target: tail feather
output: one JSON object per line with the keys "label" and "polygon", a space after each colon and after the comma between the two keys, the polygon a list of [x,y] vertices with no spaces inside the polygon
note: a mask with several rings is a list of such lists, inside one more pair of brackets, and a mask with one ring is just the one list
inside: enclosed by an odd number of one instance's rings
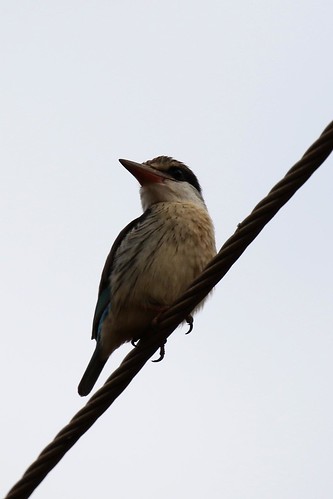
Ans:
{"label": "tail feather", "polygon": [[96,382],[104,366],[108,359],[109,358],[102,358],[99,346],[97,343],[95,350],[89,363],[86,369],[78,386],[78,392],[80,396],[85,396],[89,394]]}

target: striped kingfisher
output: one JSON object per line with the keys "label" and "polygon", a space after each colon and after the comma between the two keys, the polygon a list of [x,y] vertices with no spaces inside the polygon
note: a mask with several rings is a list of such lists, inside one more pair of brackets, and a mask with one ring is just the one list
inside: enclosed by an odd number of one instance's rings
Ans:
{"label": "striped kingfisher", "polygon": [[[109,357],[123,343],[140,339],[158,314],[172,304],[187,288],[216,254],[214,227],[202,196],[202,191],[196,176],[185,164],[167,156],[161,156],[142,163],[122,159],[118,160],[141,184],[140,192],[143,214],[128,224],[117,237],[107,258],[101,277],[97,303],[93,320],[92,338],[96,340],[95,350],[78,387],[78,391],[81,396],[89,394]],[[189,323],[194,320],[190,316]]]}

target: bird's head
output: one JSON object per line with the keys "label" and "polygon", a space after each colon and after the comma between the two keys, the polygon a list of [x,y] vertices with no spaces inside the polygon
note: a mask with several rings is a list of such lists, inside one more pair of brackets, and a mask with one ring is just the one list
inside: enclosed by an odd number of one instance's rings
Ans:
{"label": "bird's head", "polygon": [[163,155],[143,163],[137,163],[129,160],[119,159],[120,163],[131,173],[134,175],[141,185],[140,193],[143,210],[145,210],[155,203],[164,202],[191,202],[205,207],[200,185],[194,173],[184,164],[170,157],[164,156]]}

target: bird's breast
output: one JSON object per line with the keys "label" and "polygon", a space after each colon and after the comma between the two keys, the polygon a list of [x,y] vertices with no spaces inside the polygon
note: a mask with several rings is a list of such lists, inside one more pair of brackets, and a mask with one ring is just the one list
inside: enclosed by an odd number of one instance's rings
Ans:
{"label": "bird's breast", "polygon": [[126,236],[117,251],[110,279],[113,307],[156,307],[169,305],[182,293],[216,253],[213,224],[205,208],[191,203],[158,203],[152,207],[148,216]]}

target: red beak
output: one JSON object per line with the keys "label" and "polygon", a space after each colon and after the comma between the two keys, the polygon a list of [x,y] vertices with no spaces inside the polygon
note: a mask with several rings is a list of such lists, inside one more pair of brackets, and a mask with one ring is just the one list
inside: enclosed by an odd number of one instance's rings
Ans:
{"label": "red beak", "polygon": [[150,183],[159,183],[163,182],[166,178],[170,178],[167,175],[146,165],[123,159],[119,159],[120,163],[137,179],[142,186],[146,185]]}

